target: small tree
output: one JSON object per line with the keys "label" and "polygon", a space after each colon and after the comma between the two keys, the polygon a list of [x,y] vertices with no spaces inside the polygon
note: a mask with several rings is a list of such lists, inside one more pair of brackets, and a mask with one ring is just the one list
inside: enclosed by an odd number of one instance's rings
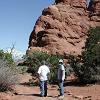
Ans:
{"label": "small tree", "polygon": [[[100,80],[100,27],[95,27],[97,28],[93,28],[89,30],[89,34],[87,39],[86,42],[85,47],[85,51],[83,53],[83,57],[84,65],[86,68],[86,72],[87,70],[86,76],[84,77],[87,82],[98,81]],[[88,76],[89,79],[87,79]]]}
{"label": "small tree", "polygon": [[2,50],[0,50],[0,59],[2,59],[10,63],[10,64],[14,63],[14,61],[12,57],[12,54],[7,52],[5,52]]}
{"label": "small tree", "polygon": [[91,28],[89,31],[88,37],[86,41],[85,48],[84,52],[82,52],[82,56],[80,57],[76,57],[71,55],[70,58],[72,67],[73,67],[75,74],[78,78],[81,83],[90,83],[98,81],[100,81],[100,27],[95,27],[97,28]]}

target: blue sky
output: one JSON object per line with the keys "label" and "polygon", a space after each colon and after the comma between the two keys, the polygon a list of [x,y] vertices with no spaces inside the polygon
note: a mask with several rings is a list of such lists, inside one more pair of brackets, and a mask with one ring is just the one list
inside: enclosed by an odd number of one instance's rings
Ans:
{"label": "blue sky", "polygon": [[25,52],[28,46],[29,37],[31,32],[33,29],[35,23],[37,19],[41,14],[43,9],[47,7],[52,4],[53,4],[54,0],[0,0],[0,49],[5,49],[13,46],[11,45],[13,44],[15,45],[15,49],[16,49],[22,52]]}

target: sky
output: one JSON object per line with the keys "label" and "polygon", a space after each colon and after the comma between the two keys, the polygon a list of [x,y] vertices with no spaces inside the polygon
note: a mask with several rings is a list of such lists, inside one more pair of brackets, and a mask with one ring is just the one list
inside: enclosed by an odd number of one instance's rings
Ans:
{"label": "sky", "polygon": [[44,8],[46,8],[50,5],[53,4],[54,0],[0,0],[0,49],[5,49],[10,48],[14,45],[16,50],[20,51],[25,53],[28,47],[29,37],[32,31],[36,21],[41,14]]}

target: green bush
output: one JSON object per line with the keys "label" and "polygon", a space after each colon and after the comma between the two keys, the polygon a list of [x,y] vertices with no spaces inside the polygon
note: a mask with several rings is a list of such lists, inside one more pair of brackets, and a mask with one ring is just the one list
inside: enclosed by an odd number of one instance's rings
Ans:
{"label": "green bush", "polygon": [[26,58],[26,62],[24,63],[27,63],[29,67],[28,71],[32,73],[34,75],[36,75],[39,67],[40,66],[42,61],[45,60],[47,64],[50,68],[50,72],[51,70],[49,77],[49,82],[51,83],[56,82],[57,78],[56,76],[57,74],[57,67],[58,61],[61,57],[62,59],[62,56],[56,55],[50,54],[52,55],[45,53],[47,52],[42,52],[36,51],[35,53],[34,51],[32,55],[26,55],[25,60]]}
{"label": "green bush", "polygon": [[0,59],[2,59],[6,61],[11,64],[15,62],[14,61],[12,57],[12,54],[10,53],[5,52],[2,50],[0,50]]}
{"label": "green bush", "polygon": [[81,57],[76,56],[72,55],[70,55],[69,54],[70,64],[73,69],[75,76],[79,79],[77,80],[81,83],[84,83],[85,82],[84,79],[83,79],[86,72],[87,71],[84,66],[82,61]]}
{"label": "green bush", "polygon": [[[86,71],[87,69],[88,73],[86,73],[85,80],[89,82],[95,81],[93,82],[100,81],[100,27],[95,27],[97,28],[93,28],[89,30],[89,35],[86,41],[85,50],[83,53],[83,56],[84,66],[86,66]],[[89,77],[89,79],[86,78]]]}
{"label": "green bush", "polygon": [[34,75],[35,75],[38,69],[41,64],[42,60],[46,60],[45,61],[47,60],[49,55],[47,53],[43,52],[41,52],[35,51],[35,53],[34,51],[32,55],[26,55],[25,57],[26,61],[25,62],[29,68],[28,67],[28,72],[30,72]]}
{"label": "green bush", "polygon": [[89,30],[89,34],[87,40],[86,39],[85,49],[83,53],[82,51],[82,56],[80,57],[76,57],[71,55],[70,58],[72,68],[73,67],[75,74],[79,79],[80,82],[83,83],[91,83],[95,82],[100,81],[100,27],[95,27],[97,28],[93,28]]}
{"label": "green bush", "polygon": [[54,84],[57,83],[57,66],[54,66],[56,67],[52,67],[50,70],[49,81],[50,84]]}
{"label": "green bush", "polygon": [[18,75],[16,70],[11,69],[10,65],[11,67],[11,65],[7,62],[3,60],[0,59],[0,91],[3,91],[12,90],[14,85],[17,83],[18,83]]}
{"label": "green bush", "polygon": [[48,63],[50,67],[50,72],[49,79],[49,83],[52,83],[50,84],[55,83],[57,82],[57,71],[58,67],[57,69],[58,61],[59,59],[64,57],[56,55],[53,55],[51,54],[48,59]]}

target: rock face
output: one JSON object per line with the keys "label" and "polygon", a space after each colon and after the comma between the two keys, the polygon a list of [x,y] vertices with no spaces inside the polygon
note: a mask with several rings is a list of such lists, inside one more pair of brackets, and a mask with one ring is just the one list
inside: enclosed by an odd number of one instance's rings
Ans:
{"label": "rock face", "polygon": [[46,51],[50,53],[56,54],[77,54],[75,55],[81,54],[81,53],[84,48],[85,41],[87,36],[87,32],[91,26],[92,27],[99,26],[100,24],[100,0],[95,0],[91,1],[88,7],[87,8],[86,0],[55,0],[55,4],[50,6],[49,7],[44,9],[41,16],[38,19],[30,36],[29,41],[29,46],[27,52],[28,53],[38,50],[41,51]]}

